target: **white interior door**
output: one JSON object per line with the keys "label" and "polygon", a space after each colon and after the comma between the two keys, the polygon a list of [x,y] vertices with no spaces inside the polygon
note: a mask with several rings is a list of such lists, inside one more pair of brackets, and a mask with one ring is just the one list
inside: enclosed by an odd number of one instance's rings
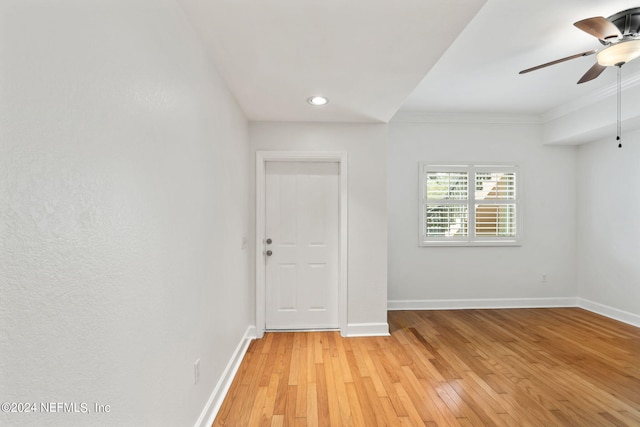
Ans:
{"label": "white interior door", "polygon": [[339,277],[339,164],[335,162],[267,162],[265,170],[265,291],[265,329],[331,329],[339,327],[338,301]]}

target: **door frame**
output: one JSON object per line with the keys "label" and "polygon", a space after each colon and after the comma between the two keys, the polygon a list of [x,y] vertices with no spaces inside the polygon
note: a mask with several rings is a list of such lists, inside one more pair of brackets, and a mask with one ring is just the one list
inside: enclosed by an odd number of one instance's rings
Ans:
{"label": "door frame", "polygon": [[346,336],[347,328],[348,274],[348,190],[347,167],[347,153],[338,151],[334,152],[316,151],[256,151],[256,221],[255,260],[256,330],[256,335],[259,339],[264,335],[266,320],[266,281],[264,253],[266,220],[266,201],[265,174],[267,162],[323,162],[338,163],[339,169],[339,242],[338,269],[339,273],[338,294],[338,315],[340,332],[342,336]]}

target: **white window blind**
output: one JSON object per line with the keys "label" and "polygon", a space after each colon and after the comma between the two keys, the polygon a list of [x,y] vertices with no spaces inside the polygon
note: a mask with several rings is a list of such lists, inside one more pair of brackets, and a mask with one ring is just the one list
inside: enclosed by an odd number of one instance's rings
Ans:
{"label": "white window blind", "polygon": [[519,185],[518,166],[512,165],[457,164],[453,165],[432,164],[420,162],[420,244],[425,246],[436,245],[514,245],[519,243],[521,225],[518,215]]}

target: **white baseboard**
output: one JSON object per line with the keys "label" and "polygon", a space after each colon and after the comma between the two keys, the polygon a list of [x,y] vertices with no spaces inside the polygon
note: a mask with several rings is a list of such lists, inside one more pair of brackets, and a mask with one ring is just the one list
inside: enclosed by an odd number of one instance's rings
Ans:
{"label": "white baseboard", "polygon": [[561,298],[530,298],[484,299],[454,299],[432,300],[392,300],[388,301],[388,310],[392,311],[399,310],[441,310],[464,309],[483,309],[506,308],[539,308],[562,307],[574,307],[578,306],[578,298],[570,297],[565,297]]}
{"label": "white baseboard", "polygon": [[210,427],[214,422],[217,414],[245,355],[251,341],[256,338],[256,330],[255,326],[249,326],[246,331],[241,341],[232,356],[221,376],[194,427]]}
{"label": "white baseboard", "polygon": [[578,298],[578,306],[584,309],[604,316],[616,320],[629,324],[633,326],[640,327],[640,315],[635,314],[618,309],[581,298]]}
{"label": "white baseboard", "polygon": [[377,336],[389,336],[389,328],[388,323],[384,322],[385,323],[370,323],[348,324],[346,334],[347,337],[354,337]]}
{"label": "white baseboard", "polygon": [[564,307],[578,307],[633,326],[640,327],[640,315],[628,312],[578,297],[565,297],[561,298],[527,298],[505,299],[454,299],[432,300],[392,300],[388,301],[388,311],[405,310],[444,310],[467,309],[488,309],[511,308],[541,308]]}

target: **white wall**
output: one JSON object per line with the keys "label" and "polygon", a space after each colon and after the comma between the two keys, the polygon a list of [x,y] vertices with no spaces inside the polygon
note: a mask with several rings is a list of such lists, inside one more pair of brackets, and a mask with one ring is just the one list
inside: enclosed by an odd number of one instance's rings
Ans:
{"label": "white wall", "polygon": [[[0,5],[0,252],[0,400],[10,402],[67,402],[110,405],[109,414],[0,414],[0,425],[193,426],[249,324],[253,324],[253,286],[248,279],[250,249],[241,249],[243,235],[248,237],[248,128],[246,120],[208,59],[180,8],[171,0],[76,0],[40,1],[4,0]],[[201,358],[201,380],[194,386],[193,362]]]}
{"label": "white wall", "polygon": [[387,125],[381,124],[278,123],[251,122],[250,127],[250,145],[252,153],[259,150],[346,151],[348,155],[348,229],[348,324],[351,332],[358,333],[384,328],[386,324],[387,270],[386,159]]}
{"label": "white wall", "polygon": [[[390,307],[443,307],[496,305],[498,299],[512,299],[508,304],[531,302],[537,306],[546,304],[541,298],[575,298],[577,294],[575,277],[576,251],[575,233],[576,147],[549,147],[541,145],[541,128],[537,124],[425,123],[392,122],[389,126],[388,165],[389,296]],[[477,161],[518,162],[521,166],[524,232],[521,247],[418,247],[418,163],[422,161]],[[547,283],[541,283],[542,274],[547,275]],[[519,303],[513,299],[528,299]]]}
{"label": "white wall", "polygon": [[[637,257],[640,252],[640,178],[640,131],[627,132],[623,130],[623,147],[618,149],[614,134],[603,140],[580,146],[578,152],[578,272],[577,276],[580,296],[590,302],[601,306],[594,309],[640,325],[640,264]],[[634,314],[636,319],[631,319],[616,310]]]}

